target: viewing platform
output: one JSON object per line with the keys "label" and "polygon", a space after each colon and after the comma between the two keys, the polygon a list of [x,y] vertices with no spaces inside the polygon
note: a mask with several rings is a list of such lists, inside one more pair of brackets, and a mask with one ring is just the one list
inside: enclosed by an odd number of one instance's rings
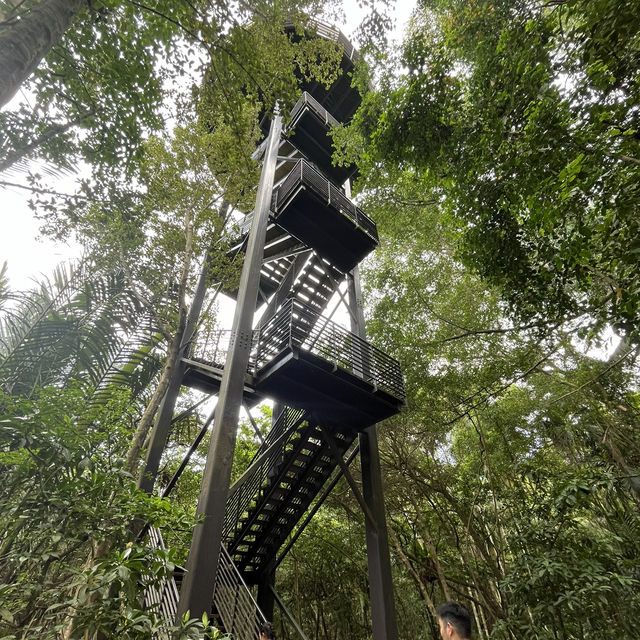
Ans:
{"label": "viewing platform", "polygon": [[[263,399],[271,397],[290,406],[306,409],[312,420],[325,425],[348,426],[355,430],[366,427],[398,413],[405,405],[404,383],[399,363],[379,349],[322,315],[317,307],[305,303],[298,299],[289,299],[261,329],[253,332],[251,353],[244,389],[245,401],[252,406]],[[231,332],[222,330],[212,345],[196,346],[192,355],[182,360],[187,366],[185,385],[216,393],[220,385]]]}
{"label": "viewing platform", "polygon": [[315,35],[334,42],[342,48],[342,56],[340,64],[340,73],[336,81],[327,89],[322,83],[302,80],[302,89],[307,92],[338,120],[345,123],[351,119],[361,102],[361,96],[357,89],[351,86],[351,75],[354,69],[354,65],[359,55],[354,46],[340,30],[312,19],[308,19],[308,27],[304,36],[297,34],[292,24],[285,25],[285,29],[293,40]]}
{"label": "viewing platform", "polygon": [[284,180],[274,192],[272,202],[272,213],[276,223],[345,273],[352,269],[378,245],[378,235],[375,223],[345,195],[343,191],[305,160],[299,160]]}
{"label": "viewing platform", "polygon": [[333,145],[330,133],[331,129],[340,124],[324,107],[307,92],[304,93],[291,112],[291,119],[286,130],[288,140],[307,158],[321,168],[322,172],[328,176],[335,184],[341,185],[356,173],[356,165],[342,166],[332,165]]}
{"label": "viewing platform", "polygon": [[400,365],[397,361],[369,343],[324,317],[308,306],[297,300],[289,300],[261,330],[257,338],[254,365],[255,388],[258,392],[291,406],[305,408],[314,421],[329,425],[348,425],[355,429],[363,428],[396,414],[404,407],[406,398]]}

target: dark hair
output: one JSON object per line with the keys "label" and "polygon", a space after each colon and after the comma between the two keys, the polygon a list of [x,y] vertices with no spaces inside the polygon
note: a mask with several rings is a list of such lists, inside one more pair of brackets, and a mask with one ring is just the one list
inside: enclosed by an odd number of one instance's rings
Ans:
{"label": "dark hair", "polygon": [[446,623],[450,623],[461,638],[470,638],[471,634],[471,617],[467,608],[456,602],[450,601],[442,604],[436,610],[438,617]]}
{"label": "dark hair", "polygon": [[259,631],[261,636],[263,636],[269,640],[276,640],[275,632],[271,623],[269,622],[265,622],[260,625]]}

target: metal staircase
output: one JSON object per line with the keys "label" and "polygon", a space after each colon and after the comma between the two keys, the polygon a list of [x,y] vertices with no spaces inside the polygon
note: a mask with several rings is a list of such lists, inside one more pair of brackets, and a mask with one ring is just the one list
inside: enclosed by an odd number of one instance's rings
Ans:
{"label": "metal staircase", "polygon": [[[181,359],[179,384],[220,395],[198,508],[201,523],[196,526],[177,609],[175,584],[149,596],[151,602],[166,609],[165,615],[212,613],[237,640],[255,640],[259,623],[274,612],[261,612],[250,590],[258,584],[258,597],[279,561],[278,552],[292,538],[293,531],[317,499],[321,490],[341,473],[348,474],[343,458],[361,447],[363,496],[358,496],[367,517],[367,541],[370,567],[374,640],[396,640],[395,619],[374,424],[401,411],[406,400],[399,363],[365,340],[357,264],[378,245],[377,225],[348,197],[349,189],[340,186],[354,175],[355,167],[333,167],[330,128],[352,116],[361,100],[347,76],[358,53],[340,32],[314,22],[315,34],[343,45],[342,76],[329,88],[307,82],[285,130],[280,132],[278,119],[272,123],[269,136],[256,152],[264,155],[264,167],[254,213],[247,214],[231,253],[246,254],[239,290],[224,292],[239,300],[233,331],[210,335],[208,344],[194,341]],[[228,488],[239,405],[251,407],[269,397],[282,409],[246,472]],[[333,321],[330,304],[345,304],[351,317],[351,332]],[[169,426],[155,425],[151,450],[161,450],[155,442],[167,435]],[[289,614],[274,590],[275,601]],[[151,541],[161,545],[159,533]],[[289,28],[291,38],[301,37]],[[147,467],[157,469],[158,459]]]}
{"label": "metal staircase", "polygon": [[[329,452],[317,425],[309,424],[303,411],[286,408],[272,430],[273,436],[267,440],[258,453],[258,458],[243,477],[231,488],[226,510],[224,535],[225,543],[234,562],[249,584],[256,584],[262,572],[273,560],[277,552],[306,511],[338,464]],[[344,453],[355,439],[356,434],[352,430],[334,431],[333,438],[338,444],[340,452]]]}

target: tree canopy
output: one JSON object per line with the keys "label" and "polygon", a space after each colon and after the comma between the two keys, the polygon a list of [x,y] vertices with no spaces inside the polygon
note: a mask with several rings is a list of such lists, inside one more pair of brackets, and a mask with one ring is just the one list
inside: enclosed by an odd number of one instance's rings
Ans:
{"label": "tree canopy", "polygon": [[399,61],[407,72],[386,74],[382,91],[369,95],[354,124],[359,134],[351,143],[351,152],[369,167],[381,161],[395,165],[390,177],[420,182],[423,200],[432,200],[461,241],[457,249],[461,261],[499,287],[515,312],[526,321],[564,322],[579,317],[584,337],[595,337],[604,326],[612,326],[621,335],[636,336],[638,328],[637,238],[638,130],[638,5],[634,2],[595,2],[425,1],[416,10]]}

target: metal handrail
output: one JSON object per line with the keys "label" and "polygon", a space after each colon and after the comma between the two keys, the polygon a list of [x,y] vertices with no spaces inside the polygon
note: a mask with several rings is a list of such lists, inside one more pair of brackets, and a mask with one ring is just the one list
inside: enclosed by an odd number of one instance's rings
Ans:
{"label": "metal handrail", "polygon": [[275,470],[283,461],[291,441],[296,435],[297,428],[304,418],[305,410],[286,408],[268,433],[253,463],[241,478],[230,488],[225,511],[225,518],[223,528],[223,538],[228,539],[232,537],[242,516],[249,511],[252,504],[257,498],[260,490]]}
{"label": "metal handrail", "polygon": [[[158,632],[155,636],[158,640],[171,640],[172,636],[172,628],[176,619],[179,595],[175,579],[172,577],[162,580],[159,586],[151,585],[145,589],[144,598],[145,607],[157,609],[162,621],[163,621]],[[150,547],[154,549],[165,549],[165,547],[160,530],[154,527],[149,527],[148,532]]]}
{"label": "metal handrail", "polygon": [[233,636],[234,640],[255,640],[259,637],[260,626],[267,620],[255,601],[250,591],[224,545],[222,545],[217,570],[213,601],[214,607],[223,624],[225,631]]}
{"label": "metal handrail", "polygon": [[273,193],[272,200],[272,209],[276,214],[287,206],[292,198],[304,187],[311,189],[331,207],[351,219],[353,223],[377,242],[378,238],[376,223],[370,218],[345,195],[343,191],[306,160],[300,159],[288,175]]}
{"label": "metal handrail", "polygon": [[[398,361],[374,346],[330,320],[326,320],[312,307],[296,299],[290,299],[281,308],[260,330],[259,348],[255,357],[255,369],[252,373],[256,375],[282,352],[292,348],[307,351],[341,369],[404,402],[406,398],[402,373]],[[317,322],[322,317],[323,323]]]}
{"label": "metal handrail", "polygon": [[[208,332],[204,340],[197,335],[192,344],[190,358],[220,369],[223,369],[228,356],[230,343],[232,336],[232,330],[216,330]],[[258,331],[253,331],[252,340],[252,345],[250,354],[248,370],[254,368],[256,348],[258,337]]]}
{"label": "metal handrail", "polygon": [[[352,61],[356,61],[359,55],[356,48],[340,30],[334,27],[330,26],[309,17],[306,21],[306,25],[315,30],[318,35],[328,40],[330,40],[342,45],[345,55]],[[290,21],[285,21],[285,27],[292,27],[295,25]]]}
{"label": "metal handrail", "polygon": [[[220,617],[226,632],[232,634],[234,640],[257,640],[261,624],[267,621],[224,545],[222,545],[219,560],[214,591],[213,602],[216,611]],[[176,618],[179,596],[175,579],[172,577],[163,581],[159,587],[153,586],[147,587],[144,598],[145,606],[157,608],[163,621],[160,631],[156,635],[157,640],[171,640],[173,624]],[[157,549],[166,549],[160,531],[154,527],[148,527],[150,547]]]}
{"label": "metal handrail", "polygon": [[287,126],[287,131],[296,127],[299,116],[306,110],[308,110],[315,114],[319,119],[323,121],[329,126],[334,127],[340,124],[338,120],[333,116],[308,92],[304,91],[301,97],[294,106],[291,112],[289,124]]}

